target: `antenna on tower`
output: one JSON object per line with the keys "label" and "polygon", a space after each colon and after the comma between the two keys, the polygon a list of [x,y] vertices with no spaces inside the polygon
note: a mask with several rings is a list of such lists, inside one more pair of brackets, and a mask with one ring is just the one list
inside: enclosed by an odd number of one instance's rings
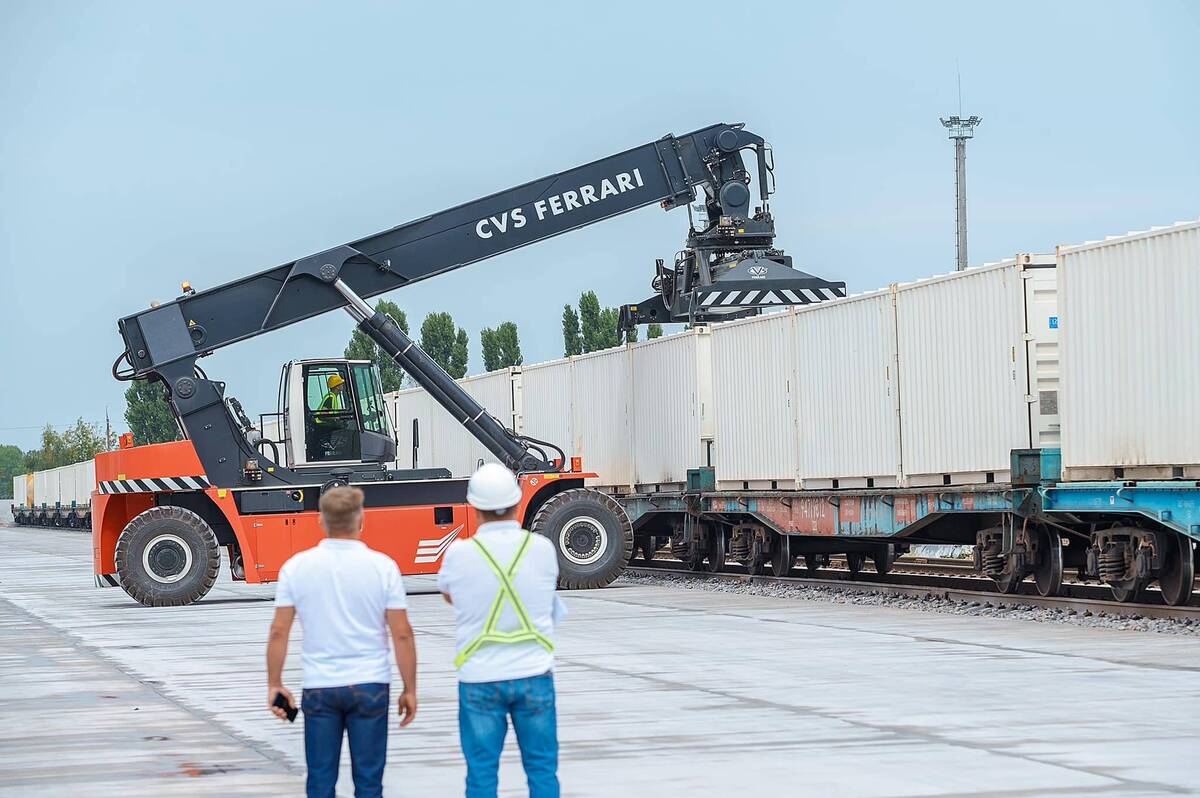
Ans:
{"label": "antenna on tower", "polygon": [[957,70],[957,78],[959,109],[958,115],[947,118],[940,118],[941,124],[948,129],[949,135],[955,146],[956,229],[956,271],[962,271],[968,267],[966,207],[966,170],[965,163],[966,141],[973,137],[974,128],[982,122],[981,117],[974,116],[963,118],[962,111],[961,72]]}

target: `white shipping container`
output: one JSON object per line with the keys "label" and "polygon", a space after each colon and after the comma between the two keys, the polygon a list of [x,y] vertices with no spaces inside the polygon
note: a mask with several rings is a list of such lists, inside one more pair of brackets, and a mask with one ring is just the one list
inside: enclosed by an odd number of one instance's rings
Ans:
{"label": "white shipping container", "polygon": [[[583,468],[600,476],[593,484],[615,488],[632,486],[634,482],[634,433],[632,415],[632,376],[630,347],[620,347],[571,358],[570,382],[572,439],[569,454],[583,458]],[[530,406],[532,391],[527,390],[522,393],[526,406]]]}
{"label": "white shipping container", "polygon": [[62,508],[71,508],[76,501],[76,470],[73,464],[55,469],[57,476],[58,488],[56,500]]}
{"label": "white shipping container", "polygon": [[890,487],[902,484],[896,330],[895,293],[891,288],[795,310],[793,352],[797,402],[799,455],[796,462],[802,487],[812,489],[838,487]]}
{"label": "white shipping container", "polygon": [[[902,467],[909,485],[941,484],[945,482],[1008,481],[1011,449],[1031,447],[1030,371],[1028,365],[1028,341],[1050,341],[1053,331],[1030,324],[1026,309],[1027,279],[1042,278],[1055,266],[1053,257],[1024,255],[1010,260],[896,287],[897,347],[899,362]],[[1048,307],[1043,300],[1038,315]]]}
{"label": "white shipping container", "polygon": [[432,434],[430,419],[432,412],[446,413],[440,406],[434,407],[435,403],[423,389],[413,388],[385,395],[385,403],[388,408],[389,417],[397,437],[397,454],[396,467],[402,469],[435,467],[432,458],[433,453],[430,435]]}
{"label": "white shipping container", "polygon": [[76,501],[79,506],[86,506],[90,504],[92,491],[96,488],[95,469],[95,460],[89,460],[75,465],[76,495]]}
{"label": "white shipping container", "polygon": [[711,334],[707,327],[699,327],[690,331],[630,346],[632,429],[635,484],[650,486],[686,482],[687,469],[711,464],[708,449],[713,440]]}
{"label": "white shipping container", "polygon": [[1063,466],[1066,479],[1114,479],[1114,468],[1122,468],[1126,478],[1185,477],[1200,478],[1200,427],[1192,405],[1200,389],[1200,220],[1058,249],[1058,261],[1061,285],[1063,382],[1061,393]]}
{"label": "white shipping container", "polygon": [[54,470],[45,470],[34,473],[34,506],[40,507],[44,506],[55,507],[57,492],[57,479]]}
{"label": "white shipping container", "polygon": [[[516,404],[519,413],[517,430],[523,434],[561,447],[566,457],[583,456],[582,452],[575,452],[572,404],[572,363],[568,358],[522,367],[520,378],[520,401]],[[556,454],[550,449],[546,454],[552,457]]]}
{"label": "white shipping container", "polygon": [[713,325],[711,338],[713,377],[713,405],[714,427],[713,464],[718,487],[725,489],[756,488],[795,489],[797,470],[797,414],[795,394],[794,313],[784,312]]}
{"label": "white shipping container", "polygon": [[[495,462],[496,458],[447,411],[431,399],[430,425],[428,440],[422,439],[422,446],[430,445],[433,466],[448,468],[454,476],[469,476],[480,462]],[[505,427],[512,429],[516,412],[513,405],[513,379],[519,377],[519,370],[504,370],[468,377],[457,382]]]}
{"label": "white shipping container", "polygon": [[29,503],[26,498],[25,491],[25,485],[26,475],[23,474],[12,478],[12,495],[15,506],[28,506]]}

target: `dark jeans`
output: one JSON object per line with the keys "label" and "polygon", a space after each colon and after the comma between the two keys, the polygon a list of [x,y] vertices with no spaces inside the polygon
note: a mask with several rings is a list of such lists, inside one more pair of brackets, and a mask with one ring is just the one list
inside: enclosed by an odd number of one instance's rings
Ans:
{"label": "dark jeans", "polygon": [[353,778],[356,798],[374,798],[382,795],[382,780],[385,763],[388,728],[389,685],[380,682],[337,687],[304,689],[302,695],[307,770],[307,798],[334,798],[344,731],[349,738]]}
{"label": "dark jeans", "polygon": [[461,743],[467,763],[466,798],[493,798],[497,795],[499,761],[511,717],[526,774],[530,798],[557,798],[560,794],[557,774],[558,750],[554,680],[551,672],[539,676],[522,679],[492,682],[459,684],[459,720]]}

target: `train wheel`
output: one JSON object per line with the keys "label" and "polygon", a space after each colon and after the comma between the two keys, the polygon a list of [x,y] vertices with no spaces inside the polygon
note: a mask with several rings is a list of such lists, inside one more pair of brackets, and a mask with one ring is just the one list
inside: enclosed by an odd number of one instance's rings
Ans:
{"label": "train wheel", "polygon": [[795,562],[795,556],[790,553],[790,536],[779,534],[774,540],[774,546],[771,557],[771,564],[772,574],[777,577],[787,577]]}
{"label": "train wheel", "polygon": [[1182,606],[1189,603],[1195,579],[1194,561],[1191,539],[1179,534],[1167,532],[1160,539],[1165,541],[1163,555],[1164,563],[1160,570],[1158,579],[1165,603],[1172,606]]}
{"label": "train wheel", "polygon": [[724,531],[717,527],[710,527],[709,534],[709,543],[706,554],[707,558],[706,570],[711,573],[718,573],[723,570],[726,562],[727,546]]}
{"label": "train wheel", "polygon": [[848,568],[852,576],[860,574],[865,563],[866,555],[861,552],[847,552],[845,556]]}
{"label": "train wheel", "polygon": [[698,572],[704,570],[704,565],[706,554],[706,550],[694,537],[692,541],[689,545],[688,551],[684,562],[690,571]]}
{"label": "train wheel", "polygon": [[1063,563],[1061,539],[1058,533],[1046,527],[1040,527],[1037,532],[1037,557],[1033,573],[1037,590],[1040,596],[1046,597],[1058,595],[1061,589],[1063,574]]}
{"label": "train wheel", "polygon": [[646,563],[650,563],[654,559],[658,546],[658,542],[655,537],[652,536],[642,539],[637,548],[640,552],[641,560]]}
{"label": "train wheel", "polygon": [[592,489],[570,489],[555,495],[539,508],[530,525],[531,531],[546,537],[556,546],[559,562],[559,586],[568,589],[600,588],[609,584],[621,575],[632,556],[634,541],[631,523],[621,506],[608,495]]}
{"label": "train wheel", "polygon": [[115,557],[117,570],[122,588],[137,601],[147,606],[176,606],[194,603],[204,597],[215,583],[220,563],[220,555],[215,534],[209,525],[195,513],[179,507],[162,506],[148,509],[137,516],[125,527],[117,541]]}
{"label": "train wheel", "polygon": [[895,561],[895,545],[889,543],[879,547],[872,553],[871,558],[876,571],[880,575],[886,575],[892,568]]}
{"label": "train wheel", "polygon": [[764,573],[766,564],[766,558],[762,550],[763,545],[761,539],[756,535],[750,544],[749,552],[745,561],[748,574],[752,576],[757,576]]}

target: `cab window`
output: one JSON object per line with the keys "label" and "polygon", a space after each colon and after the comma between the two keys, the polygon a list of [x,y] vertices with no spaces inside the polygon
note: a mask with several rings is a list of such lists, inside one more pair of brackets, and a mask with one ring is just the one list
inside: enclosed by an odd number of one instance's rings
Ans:
{"label": "cab window", "polygon": [[382,390],[374,367],[370,364],[354,364],[352,368],[359,409],[362,421],[362,428],[367,431],[384,435],[388,434],[384,414]]}
{"label": "cab window", "polygon": [[353,409],[350,376],[344,364],[314,364],[305,366],[304,377],[306,452],[308,462],[359,460],[361,446],[357,416]]}

